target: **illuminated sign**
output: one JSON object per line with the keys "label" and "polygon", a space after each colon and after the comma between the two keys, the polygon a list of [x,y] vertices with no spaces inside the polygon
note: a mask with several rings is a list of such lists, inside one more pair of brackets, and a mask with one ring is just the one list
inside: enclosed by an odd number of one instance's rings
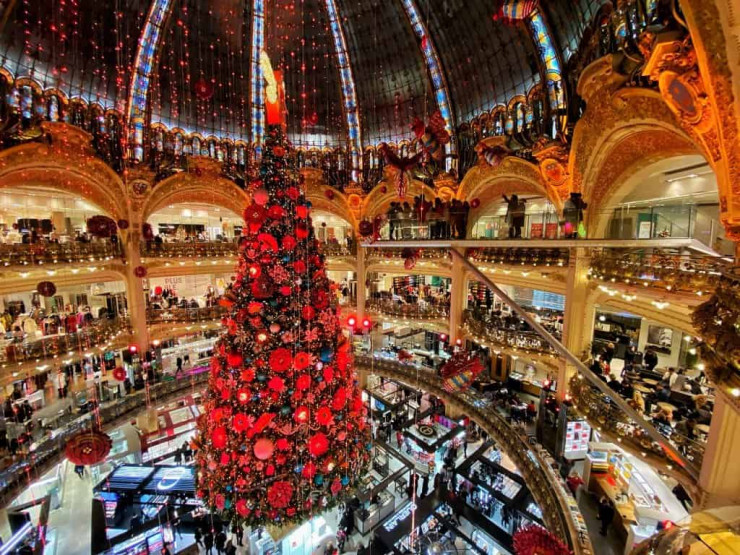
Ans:
{"label": "illuminated sign", "polygon": [[384,525],[384,529],[388,532],[390,532],[396,528],[400,522],[410,516],[412,512],[417,509],[417,505],[413,502],[412,502],[407,505],[401,510],[391,517]]}

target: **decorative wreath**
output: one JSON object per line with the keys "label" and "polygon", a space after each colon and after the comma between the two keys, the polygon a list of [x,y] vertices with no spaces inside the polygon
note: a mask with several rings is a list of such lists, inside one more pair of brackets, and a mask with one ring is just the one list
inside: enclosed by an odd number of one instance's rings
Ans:
{"label": "decorative wreath", "polygon": [[57,291],[57,289],[54,283],[50,281],[43,281],[38,283],[36,288],[39,294],[45,297],[53,297]]}

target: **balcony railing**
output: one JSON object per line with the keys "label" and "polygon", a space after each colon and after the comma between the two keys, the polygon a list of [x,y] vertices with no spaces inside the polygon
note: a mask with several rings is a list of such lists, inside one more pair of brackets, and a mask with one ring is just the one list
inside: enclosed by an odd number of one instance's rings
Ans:
{"label": "balcony railing", "polygon": [[391,300],[383,301],[372,300],[366,304],[366,310],[383,314],[389,316],[406,319],[415,320],[432,320],[445,319],[449,318],[449,305],[441,305],[424,302],[419,302],[411,304],[400,304]]}
{"label": "balcony railing", "polygon": [[523,265],[526,266],[567,266],[569,258],[568,249],[561,249],[491,248],[488,247],[471,250],[470,255],[472,259],[477,262],[496,264]]}
{"label": "balcony railing", "polygon": [[[630,445],[635,449],[642,452],[649,452],[661,458],[668,460],[665,450],[645,433],[642,427],[635,425],[628,415],[623,411],[603,393],[591,385],[586,379],[581,379],[577,374],[570,380],[570,392],[575,406],[595,424],[619,437],[623,443]],[[701,441],[692,439],[677,432],[667,424],[657,424],[656,428],[691,462],[696,469],[700,469],[702,464],[706,445]]]}
{"label": "balcony railing", "polygon": [[216,306],[210,307],[186,308],[177,308],[159,309],[151,308],[147,309],[147,323],[150,324],[174,322],[198,322],[213,321],[219,319],[228,313],[226,307]]}
{"label": "balcony railing", "polygon": [[555,352],[549,344],[540,335],[533,331],[529,332],[498,327],[496,323],[487,318],[480,312],[472,310],[465,310],[463,316],[463,323],[473,335],[480,336],[492,345],[498,345],[503,348],[518,349],[544,355],[554,354]]}
{"label": "balcony railing", "polygon": [[122,256],[122,250],[119,243],[113,243],[109,241],[97,241],[86,243],[72,241],[64,243],[9,244],[0,244],[0,261],[4,266],[27,265],[36,265],[62,263],[89,262],[103,260]]}
{"label": "balcony railing", "polygon": [[150,241],[141,245],[141,255],[145,257],[178,258],[202,258],[225,257],[236,255],[238,248],[236,242],[187,242],[157,243]]}
{"label": "balcony railing", "polygon": [[354,257],[356,254],[356,249],[351,250],[345,246],[341,245],[337,243],[333,243],[321,242],[321,249],[323,254],[328,257]]}
{"label": "balcony railing", "polygon": [[511,458],[521,473],[542,511],[544,521],[549,529],[569,543],[575,555],[585,555],[593,552],[586,525],[575,501],[567,492],[562,479],[542,454],[536,452],[513,427],[509,425],[491,400],[474,390],[456,391],[453,396],[445,389],[443,380],[432,371],[420,366],[367,356],[357,356],[355,360],[357,367],[417,387],[455,405],[480,426],[498,443]]}
{"label": "balcony railing", "polygon": [[[0,500],[6,505],[18,489],[39,478],[50,465],[56,462],[58,455],[62,454],[68,439],[79,431],[89,428],[93,415],[88,413],[80,416],[71,416],[64,426],[63,430],[52,437],[46,438],[37,442],[30,453],[19,456],[15,462],[0,473]],[[110,402],[102,403],[99,410],[99,420],[101,425],[112,424],[122,417],[151,404],[153,406],[169,397],[205,383],[209,377],[209,372],[202,372],[177,379],[158,382],[143,390],[125,396]]]}
{"label": "balcony railing", "polygon": [[74,333],[47,336],[37,339],[25,339],[21,341],[10,340],[5,342],[5,346],[0,352],[0,363],[16,363],[58,355],[62,355],[70,351],[87,350],[106,342],[115,334],[129,329],[128,319],[121,318],[113,319],[102,318]]}
{"label": "balcony railing", "polygon": [[728,267],[721,259],[705,257],[696,257],[659,251],[651,253],[634,253],[621,255],[606,251],[591,258],[590,274],[592,278],[625,283],[645,287],[653,287],[675,292],[689,292],[702,294],[714,290]]}

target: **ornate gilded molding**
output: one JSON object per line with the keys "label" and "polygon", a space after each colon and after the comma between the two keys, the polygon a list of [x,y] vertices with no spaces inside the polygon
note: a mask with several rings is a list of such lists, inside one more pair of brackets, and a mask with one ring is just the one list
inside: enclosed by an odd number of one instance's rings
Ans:
{"label": "ornate gilded molding", "polygon": [[63,123],[52,123],[46,122],[41,125],[44,136],[43,142],[29,142],[4,150],[0,152],[0,187],[25,186],[42,186],[78,195],[96,205],[102,210],[116,220],[128,218],[125,187],[120,177],[104,162],[97,157],[92,146],[92,137],[87,133],[73,126]]}

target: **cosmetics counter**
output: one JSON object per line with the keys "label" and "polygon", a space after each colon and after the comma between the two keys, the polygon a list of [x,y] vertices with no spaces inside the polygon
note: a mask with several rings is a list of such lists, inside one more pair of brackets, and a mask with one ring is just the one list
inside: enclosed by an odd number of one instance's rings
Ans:
{"label": "cosmetics counter", "polygon": [[466,521],[457,519],[451,506],[445,502],[441,502],[433,496],[418,500],[416,504],[409,503],[385,522],[376,531],[373,553],[401,555],[416,553],[462,553],[480,555],[508,555],[508,552],[482,530],[473,527]]}
{"label": "cosmetics counter", "polygon": [[110,542],[114,544],[110,553],[149,553],[145,551],[129,550],[146,544],[149,532],[142,533],[146,538],[130,538],[133,529],[147,528],[147,523],[159,520],[168,520],[165,515],[168,506],[173,504],[175,496],[182,516],[187,515],[192,511],[200,508],[202,504],[195,496],[195,481],[194,468],[190,466],[165,466],[121,465],[115,469],[94,488],[94,504],[98,504],[105,516],[105,529],[99,529],[96,519],[93,519],[93,546],[97,542]]}
{"label": "cosmetics counter", "polygon": [[588,490],[599,496],[604,495],[615,504],[614,525],[626,542],[625,553],[630,553],[634,545],[651,536],[657,531],[658,525],[667,521],[679,522],[689,515],[673,494],[669,485],[652,467],[637,457],[628,453],[615,444],[609,443],[589,443],[589,451],[585,460],[583,479]]}
{"label": "cosmetics counter", "polygon": [[[531,524],[543,525],[541,510],[534,501],[523,479],[516,473],[500,465],[500,453],[489,445],[485,444],[456,469],[455,476],[457,491],[468,492],[462,496],[467,507],[466,513],[484,529],[489,530],[504,546],[511,546],[512,537],[518,528]],[[479,517],[484,518],[498,528],[493,531],[486,522],[481,523]]]}
{"label": "cosmetics counter", "polygon": [[359,485],[357,498],[361,505],[354,513],[355,526],[363,536],[371,531],[382,521],[394,512],[398,504],[397,498],[404,499],[406,495],[406,490],[412,466],[409,462],[394,449],[385,443],[377,442],[374,447],[371,471],[362,478]]}

